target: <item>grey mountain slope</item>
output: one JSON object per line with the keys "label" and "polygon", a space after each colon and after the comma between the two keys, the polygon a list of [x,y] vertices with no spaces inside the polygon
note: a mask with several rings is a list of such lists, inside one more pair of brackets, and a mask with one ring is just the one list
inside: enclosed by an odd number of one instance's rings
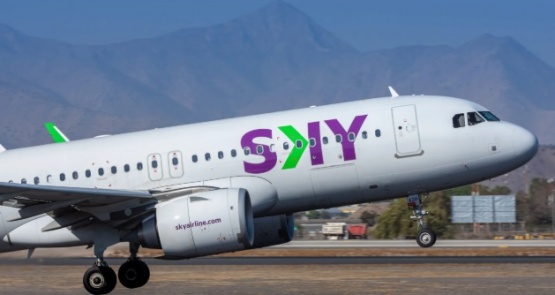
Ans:
{"label": "grey mountain slope", "polygon": [[319,26],[312,20],[294,8],[282,2],[276,2],[258,11],[223,24],[208,28],[186,29],[153,39],[131,41],[111,46],[107,57],[122,72],[164,93],[169,93],[174,100],[190,110],[209,115],[202,117],[210,119],[226,116],[234,116],[236,112],[226,113],[219,110],[233,110],[243,105],[248,105],[265,93],[282,85],[296,76],[331,60],[346,55],[357,54],[354,49]]}
{"label": "grey mountain slope", "polygon": [[[12,101],[20,92],[34,107],[22,112],[28,117],[55,121],[74,138],[207,120],[387,95],[387,86],[392,85],[402,94],[441,94],[468,98],[489,107],[502,118],[524,125],[537,133],[542,143],[555,143],[555,135],[549,128],[554,122],[555,103],[551,96],[555,89],[555,70],[541,61],[514,40],[484,35],[456,48],[444,46],[410,46],[361,54],[289,4],[278,1],[248,15],[208,28],[185,29],[158,37],[99,46],[74,45],[24,35],[6,26],[0,26],[0,63],[4,77],[14,77],[9,83],[0,84],[1,101]],[[44,142],[40,137],[22,138],[13,138],[12,145],[19,146]],[[0,127],[27,123],[15,117],[0,121]],[[79,116],[89,123],[79,126]],[[42,132],[39,121],[33,130]],[[24,108],[22,102],[20,108],[10,110],[15,113]],[[75,113],[66,115],[63,111],[68,109]],[[72,122],[68,127],[61,122]]]}

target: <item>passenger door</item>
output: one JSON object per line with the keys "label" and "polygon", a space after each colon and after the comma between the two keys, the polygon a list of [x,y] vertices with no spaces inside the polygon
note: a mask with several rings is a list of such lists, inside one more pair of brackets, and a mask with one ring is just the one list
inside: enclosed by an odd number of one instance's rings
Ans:
{"label": "passenger door", "polygon": [[404,105],[406,106],[393,107],[392,110],[393,124],[397,151],[395,155],[398,158],[418,155],[422,154],[420,138],[419,134],[417,114],[415,105]]}

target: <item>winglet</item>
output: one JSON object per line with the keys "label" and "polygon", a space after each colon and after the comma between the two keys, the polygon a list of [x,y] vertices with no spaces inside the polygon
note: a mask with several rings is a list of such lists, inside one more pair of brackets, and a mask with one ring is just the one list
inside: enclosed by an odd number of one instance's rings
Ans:
{"label": "winglet", "polygon": [[388,86],[392,98],[395,98],[399,96],[397,92],[390,86]]}
{"label": "winglet", "polygon": [[65,134],[58,129],[55,125],[54,123],[48,122],[44,124],[44,125],[51,137],[54,142],[57,143],[68,142],[69,140],[65,135]]}

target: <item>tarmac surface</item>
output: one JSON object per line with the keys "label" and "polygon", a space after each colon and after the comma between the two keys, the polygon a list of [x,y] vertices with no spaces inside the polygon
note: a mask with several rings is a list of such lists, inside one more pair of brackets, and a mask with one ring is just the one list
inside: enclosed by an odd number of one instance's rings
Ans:
{"label": "tarmac surface", "polygon": [[[366,240],[359,243],[332,244],[328,247],[319,247],[313,244],[299,242],[269,249],[245,251],[221,256],[175,261],[168,261],[149,258],[144,259],[151,269],[151,279],[147,285],[138,289],[127,289],[119,284],[111,294],[262,294],[268,295],[281,294],[484,294],[555,294],[555,254],[553,241],[538,244],[506,243],[484,244],[479,242],[465,248],[443,246],[430,249],[419,249],[412,240],[411,247],[402,246],[405,241],[372,248]],[[24,259],[26,253],[0,254],[0,294],[87,294],[82,285],[82,275],[92,263],[91,249],[86,250],[82,248],[38,250],[31,259]],[[121,249],[113,249],[107,261],[116,270],[125,259]]]}

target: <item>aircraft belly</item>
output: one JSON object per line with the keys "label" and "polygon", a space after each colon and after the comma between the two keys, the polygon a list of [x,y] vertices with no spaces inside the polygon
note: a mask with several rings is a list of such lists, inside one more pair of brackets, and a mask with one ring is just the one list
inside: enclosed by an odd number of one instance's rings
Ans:
{"label": "aircraft belly", "polygon": [[330,167],[319,168],[311,170],[311,178],[315,199],[314,204],[326,207],[348,204],[359,203],[364,202],[361,195],[359,182],[356,167],[353,162],[347,164],[330,166]]}

